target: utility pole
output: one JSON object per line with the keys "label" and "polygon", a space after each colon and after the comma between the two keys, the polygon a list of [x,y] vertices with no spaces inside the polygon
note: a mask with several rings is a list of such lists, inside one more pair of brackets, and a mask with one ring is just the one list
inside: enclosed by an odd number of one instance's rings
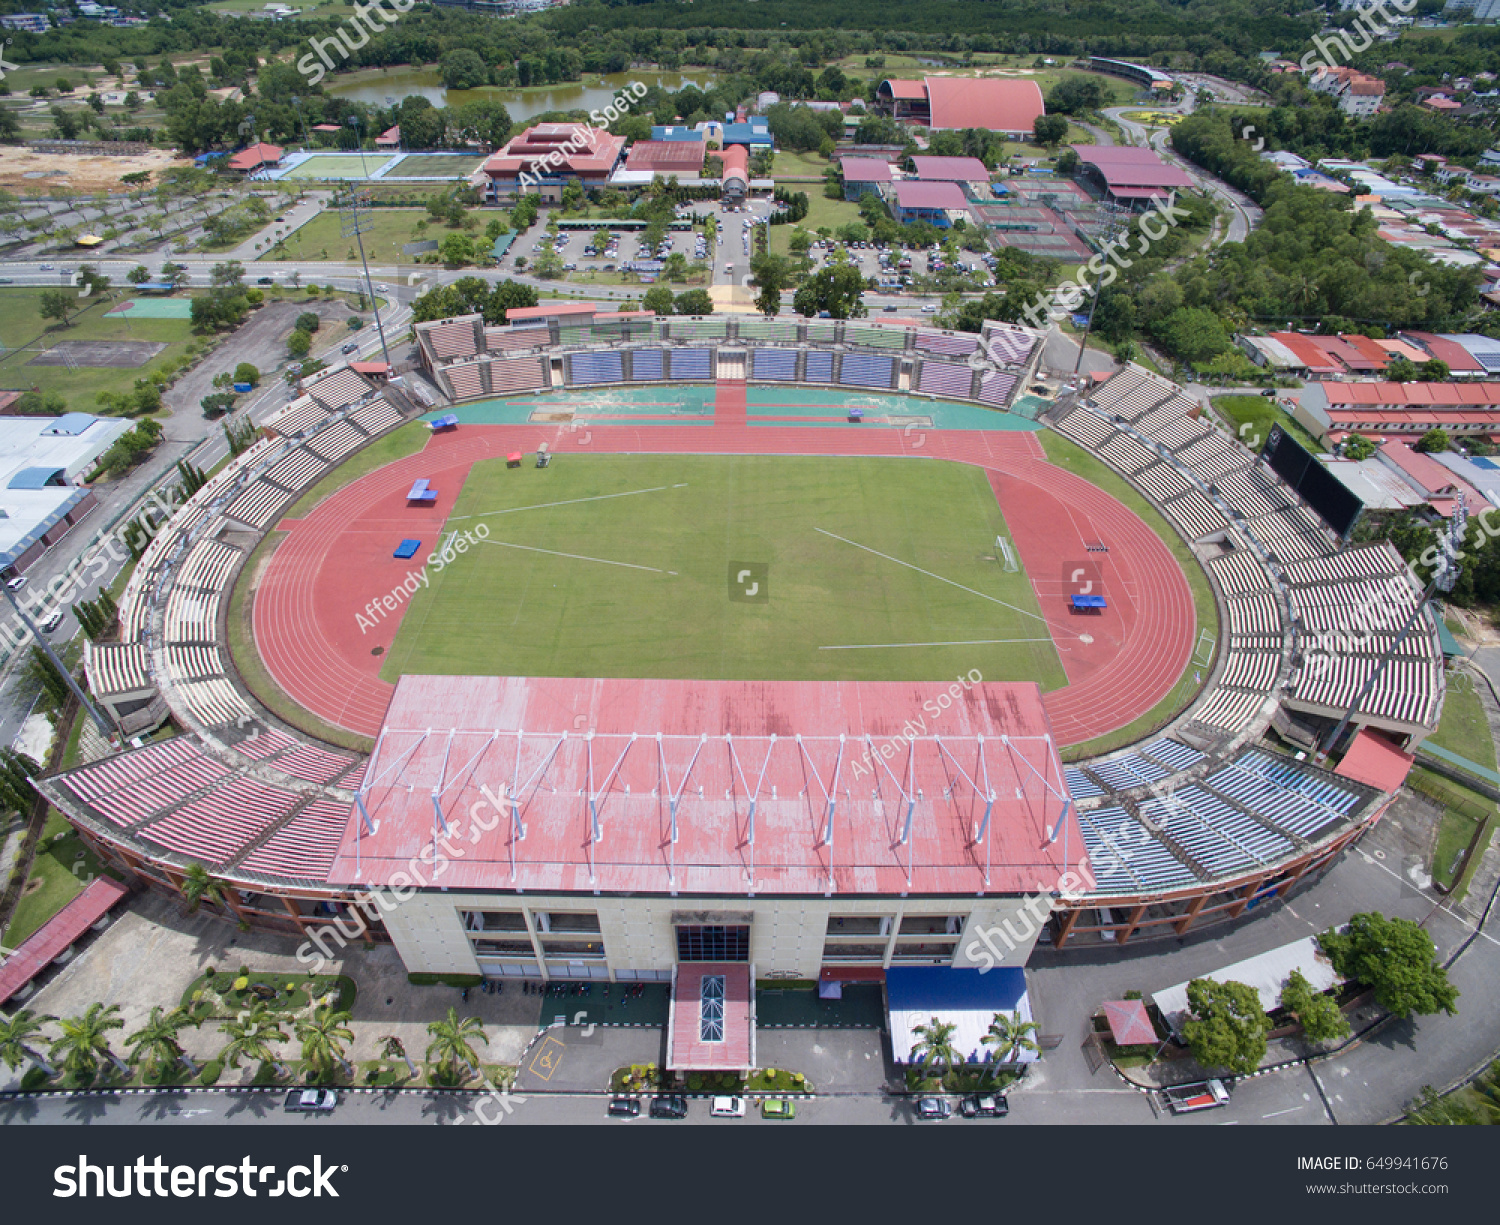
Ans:
{"label": "utility pole", "polygon": [[369,197],[368,191],[352,186],[340,207],[342,237],[355,237],[358,247],[367,291],[371,303],[389,378],[393,371],[393,365],[384,334],[378,302],[370,275],[361,236],[371,223]]}
{"label": "utility pole", "polygon": [[[1114,244],[1120,233],[1128,224],[1123,218],[1124,211],[1109,203],[1104,203],[1110,220],[1106,238],[1102,249],[1108,251]],[[1085,329],[1079,343],[1079,349],[1073,374],[1075,381],[1079,375],[1083,356],[1091,330],[1095,311],[1100,295],[1099,289],[1096,285],[1092,293]]]}
{"label": "utility pole", "polygon": [[37,644],[65,680],[69,688],[92,719],[106,742],[115,743],[116,732],[90,700],[85,692],[59,658],[31,618],[20,606],[8,584],[5,588],[6,597],[22,622],[30,631]]}

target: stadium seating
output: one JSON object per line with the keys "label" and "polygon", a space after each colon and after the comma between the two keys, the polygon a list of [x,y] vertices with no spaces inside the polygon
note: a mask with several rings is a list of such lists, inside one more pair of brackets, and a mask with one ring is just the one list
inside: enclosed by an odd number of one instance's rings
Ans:
{"label": "stadium seating", "polygon": [[843,356],[839,380],[840,384],[885,389],[891,389],[894,384],[894,359],[877,355],[848,352]]}
{"label": "stadium seating", "polygon": [[663,379],[664,375],[663,351],[659,349],[635,349],[631,354],[632,380],[637,381],[658,381]]}
{"label": "stadium seating", "polygon": [[750,377],[757,380],[792,382],[796,382],[797,351],[790,349],[757,348],[749,351],[750,367]]}
{"label": "stadium seating", "polygon": [[922,393],[956,399],[969,399],[974,372],[966,365],[927,360],[921,363],[919,379],[919,389]]}
{"label": "stadium seating", "polygon": [[617,351],[575,353],[567,359],[570,383],[581,385],[615,382],[623,380],[621,356]]}
{"label": "stadium seating", "polygon": [[705,348],[671,349],[668,358],[671,378],[676,381],[691,381],[710,382],[714,380],[713,368],[714,350]]}

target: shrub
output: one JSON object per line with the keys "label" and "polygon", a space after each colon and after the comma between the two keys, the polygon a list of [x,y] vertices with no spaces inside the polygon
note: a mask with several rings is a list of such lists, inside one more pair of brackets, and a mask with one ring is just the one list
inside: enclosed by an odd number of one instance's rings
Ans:
{"label": "shrub", "polygon": [[206,1086],[215,1085],[222,1074],[222,1065],[217,1060],[208,1062],[199,1073],[199,1083]]}
{"label": "shrub", "polygon": [[232,985],[233,989],[238,992],[243,992],[249,987],[249,979],[245,976],[240,976],[235,979]]}

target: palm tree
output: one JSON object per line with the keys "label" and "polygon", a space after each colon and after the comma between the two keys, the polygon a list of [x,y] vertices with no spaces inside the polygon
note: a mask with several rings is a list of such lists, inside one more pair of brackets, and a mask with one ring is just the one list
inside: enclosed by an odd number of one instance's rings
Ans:
{"label": "palm tree", "polygon": [[188,914],[196,913],[202,902],[206,900],[217,905],[222,904],[224,900],[223,884],[210,875],[204,864],[193,862],[185,869],[179,888],[182,897],[187,904]]}
{"label": "palm tree", "polygon": [[1021,1020],[1018,1010],[1008,1016],[1002,1013],[995,1014],[987,1032],[981,1039],[981,1044],[995,1046],[993,1064],[1013,1062],[1023,1052],[1036,1052],[1040,1049],[1030,1035],[1038,1029],[1035,1023]]}
{"label": "palm tree", "polygon": [[16,1012],[9,1018],[0,1017],[0,1059],[13,1071],[18,1067],[23,1059],[29,1060],[49,1077],[56,1077],[56,1071],[42,1056],[29,1045],[30,1040],[40,1035],[43,1025],[53,1019],[24,1009]]}
{"label": "palm tree", "polygon": [[280,1018],[271,1013],[266,1003],[258,1001],[248,1009],[221,1024],[220,1030],[229,1040],[220,1053],[220,1059],[230,1067],[238,1069],[241,1058],[247,1058],[263,1064],[271,1064],[280,1078],[287,1076],[287,1070],[277,1059],[271,1044],[286,1042],[287,1035]]}
{"label": "palm tree", "polygon": [[458,1018],[455,1008],[449,1007],[447,1019],[431,1023],[426,1027],[434,1039],[425,1052],[426,1061],[437,1063],[445,1072],[456,1076],[458,1062],[465,1063],[471,1074],[478,1071],[479,1058],[470,1040],[474,1038],[487,1046],[487,1037],[479,1020],[473,1017]]}
{"label": "palm tree", "polygon": [[59,1019],[57,1023],[63,1035],[51,1042],[50,1051],[53,1057],[59,1059],[65,1072],[79,1081],[91,1081],[98,1068],[101,1058],[106,1059],[127,1076],[129,1070],[112,1051],[108,1037],[108,1031],[123,1028],[124,1022],[115,1015],[119,1010],[117,1003],[106,1006],[95,1002],[79,1017]]}
{"label": "palm tree", "polygon": [[348,1025],[350,1013],[346,1011],[335,1011],[330,1005],[321,1005],[311,1018],[298,1020],[295,1027],[296,1036],[302,1045],[303,1058],[320,1076],[331,1072],[335,1063],[348,1070],[344,1055],[347,1044],[352,1043],[354,1036]]}
{"label": "palm tree", "polygon": [[403,1042],[397,1037],[393,1035],[388,1035],[381,1039],[382,1045],[382,1057],[389,1059],[399,1058],[404,1061],[411,1079],[416,1079],[418,1074],[417,1068],[405,1050]]}
{"label": "palm tree", "polygon": [[914,1058],[919,1056],[923,1067],[930,1070],[934,1064],[940,1064],[950,1073],[959,1059],[959,1054],[953,1043],[957,1023],[940,1021],[935,1015],[928,1024],[914,1026],[913,1033],[916,1039],[910,1052]]}
{"label": "palm tree", "polygon": [[178,1034],[186,1028],[198,1028],[202,1023],[180,1007],[165,1012],[161,1006],[153,1006],[145,1025],[127,1038],[125,1045],[134,1049],[129,1062],[138,1067],[144,1062],[152,1073],[160,1075],[163,1069],[170,1073],[180,1063],[185,1064],[191,1074],[197,1072],[196,1066],[180,1044]]}

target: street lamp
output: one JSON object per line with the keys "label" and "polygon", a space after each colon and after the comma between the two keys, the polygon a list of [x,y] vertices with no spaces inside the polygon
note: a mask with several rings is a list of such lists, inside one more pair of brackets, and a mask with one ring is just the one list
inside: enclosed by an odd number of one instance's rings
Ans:
{"label": "street lamp", "polygon": [[364,274],[366,289],[371,305],[389,378],[393,371],[393,365],[384,334],[378,301],[370,274],[362,240],[362,233],[369,228],[371,220],[369,212],[369,196],[367,191],[351,186],[345,199],[340,205],[342,237],[356,239]]}

